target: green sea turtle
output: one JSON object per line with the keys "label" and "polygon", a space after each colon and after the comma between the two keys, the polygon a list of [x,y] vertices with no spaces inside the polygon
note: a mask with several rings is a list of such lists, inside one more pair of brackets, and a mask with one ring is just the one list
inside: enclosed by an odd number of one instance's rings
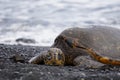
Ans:
{"label": "green sea turtle", "polygon": [[120,65],[120,30],[116,28],[108,27],[92,27],[88,28],[70,28],[65,30],[59,35],[58,36],[55,40],[53,45],[52,45],[48,51],[45,51],[34,57],[29,60],[29,63],[39,64],[44,62],[45,64],[50,65],[84,65],[91,66],[91,67],[95,65],[101,65],[105,64],[114,65]]}

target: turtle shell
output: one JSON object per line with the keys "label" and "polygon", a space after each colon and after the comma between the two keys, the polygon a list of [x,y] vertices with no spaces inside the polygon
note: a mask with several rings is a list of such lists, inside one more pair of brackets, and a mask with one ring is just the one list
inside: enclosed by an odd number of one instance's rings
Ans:
{"label": "turtle shell", "polygon": [[[56,47],[62,49],[63,53],[65,53],[66,57],[67,55],[69,59],[67,60],[72,61],[73,61],[74,58],[80,55],[89,55],[89,51],[87,52],[81,49],[82,48],[76,48],[78,47],[77,46],[86,48],[87,49],[92,49],[96,55],[98,55],[102,57],[106,57],[110,59],[111,60],[115,60],[120,61],[120,30],[116,28],[108,27],[103,27],[99,26],[101,27],[97,27],[83,28],[70,28],[65,30],[56,38],[54,43],[52,47]],[[75,48],[73,48],[74,44],[77,47]],[[73,43],[76,41],[78,43]],[[67,42],[64,41],[67,40]]]}

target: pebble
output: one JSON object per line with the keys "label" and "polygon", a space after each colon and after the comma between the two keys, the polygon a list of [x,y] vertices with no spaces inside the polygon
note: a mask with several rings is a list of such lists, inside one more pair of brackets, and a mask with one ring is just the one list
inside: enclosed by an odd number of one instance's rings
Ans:
{"label": "pebble", "polygon": [[57,73],[58,76],[61,76],[61,73]]}
{"label": "pebble", "polygon": [[118,73],[116,74],[120,76],[120,73]]}
{"label": "pebble", "polygon": [[42,75],[44,75],[44,73],[42,72],[39,73]]}
{"label": "pebble", "polygon": [[86,80],[83,78],[79,79],[82,80]]}
{"label": "pebble", "polygon": [[85,73],[81,72],[81,75],[85,77],[87,75]]}
{"label": "pebble", "polygon": [[48,72],[48,74],[51,74],[51,72]]}
{"label": "pebble", "polygon": [[32,74],[34,72],[30,71],[29,74]]}

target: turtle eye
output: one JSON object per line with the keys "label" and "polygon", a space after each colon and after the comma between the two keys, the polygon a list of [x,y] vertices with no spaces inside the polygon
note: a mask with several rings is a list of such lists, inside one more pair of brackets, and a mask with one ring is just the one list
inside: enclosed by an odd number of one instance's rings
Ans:
{"label": "turtle eye", "polygon": [[52,56],[50,55],[48,55],[46,56],[47,60],[51,60],[52,58]]}
{"label": "turtle eye", "polygon": [[60,54],[58,54],[58,60],[62,60],[62,55]]}
{"label": "turtle eye", "polygon": [[73,40],[71,39],[67,40],[65,40],[65,41],[69,47],[73,48]]}

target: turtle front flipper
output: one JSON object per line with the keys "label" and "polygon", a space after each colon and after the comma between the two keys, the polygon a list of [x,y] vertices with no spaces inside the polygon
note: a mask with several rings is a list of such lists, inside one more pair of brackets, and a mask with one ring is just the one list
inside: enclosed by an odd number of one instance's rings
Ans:
{"label": "turtle front flipper", "polygon": [[43,64],[44,62],[44,57],[47,53],[47,51],[42,51],[41,53],[31,58],[28,62],[28,63],[35,64]]}
{"label": "turtle front flipper", "polygon": [[78,66],[86,68],[99,68],[105,65],[106,64],[103,64],[94,60],[88,55],[89,56],[79,56],[74,59],[74,61],[73,61],[75,66]]}
{"label": "turtle front flipper", "polygon": [[120,67],[120,60],[118,60],[110,59],[109,57],[105,57],[98,54],[92,49],[87,49],[86,47],[86,53],[87,51],[89,55],[90,54],[92,58],[93,58],[99,62],[110,65],[117,65],[118,66],[119,65]]}

